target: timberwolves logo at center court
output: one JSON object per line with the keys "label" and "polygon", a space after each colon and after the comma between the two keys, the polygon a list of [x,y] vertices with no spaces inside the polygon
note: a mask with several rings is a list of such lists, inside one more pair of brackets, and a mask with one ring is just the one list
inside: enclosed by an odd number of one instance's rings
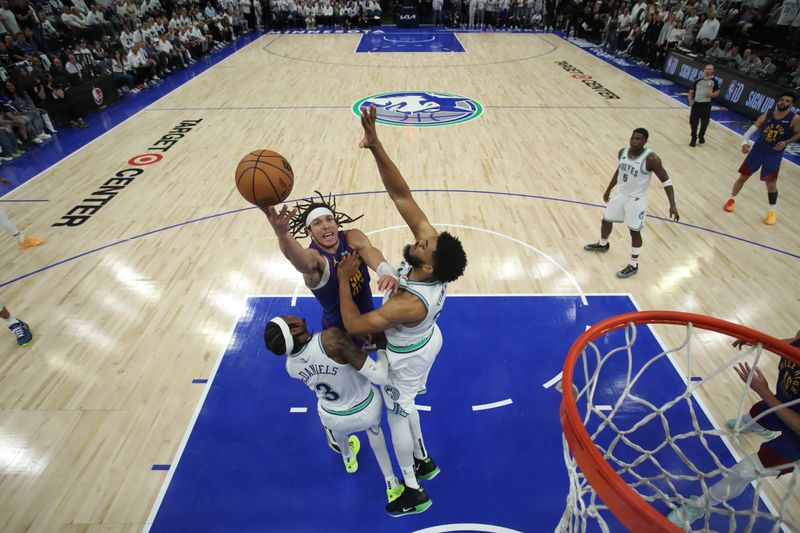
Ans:
{"label": "timberwolves logo at center court", "polygon": [[360,115],[360,108],[370,105],[375,105],[377,109],[377,122],[382,124],[400,126],[420,126],[418,127],[449,125],[464,122],[478,117],[483,112],[483,107],[476,101],[467,97],[449,93],[420,91],[405,91],[378,94],[361,99],[354,104],[352,109],[356,115]]}

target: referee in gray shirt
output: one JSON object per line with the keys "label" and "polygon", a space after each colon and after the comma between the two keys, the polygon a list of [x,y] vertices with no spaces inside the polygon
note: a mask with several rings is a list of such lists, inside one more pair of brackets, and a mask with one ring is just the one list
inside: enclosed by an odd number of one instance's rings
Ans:
{"label": "referee in gray shirt", "polygon": [[[719,96],[720,92],[719,82],[713,77],[714,71],[714,66],[709,64],[704,67],[703,77],[695,81],[688,94],[688,100],[691,107],[690,115],[691,137],[690,146],[695,147],[697,140],[702,145],[705,141],[704,136],[710,120],[711,110],[711,99]],[[698,134],[698,123],[700,126],[699,137]]]}

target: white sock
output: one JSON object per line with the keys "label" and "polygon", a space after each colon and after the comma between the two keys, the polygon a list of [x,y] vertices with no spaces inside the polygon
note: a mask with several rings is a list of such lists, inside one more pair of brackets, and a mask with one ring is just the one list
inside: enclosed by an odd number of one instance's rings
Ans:
{"label": "white sock", "polygon": [[18,322],[20,322],[20,320],[12,315],[10,315],[8,319],[5,319],[7,326],[11,327],[12,326]]}
{"label": "white sock", "polygon": [[608,239],[602,238],[601,237],[598,241],[598,245],[599,244],[602,246],[606,246],[604,245],[608,244]]}
{"label": "white sock", "polygon": [[9,234],[17,238],[21,241],[25,238],[23,234],[8,217],[4,211],[0,208],[0,226]]}
{"label": "white sock", "polygon": [[413,466],[414,465],[408,466],[401,466],[400,468],[402,472],[405,484],[407,486],[411,489],[419,489],[420,487],[417,481]]}
{"label": "white sock", "polygon": [[638,267],[638,259],[641,253],[641,247],[632,247],[631,249],[632,257],[629,263],[630,265],[634,267]]}

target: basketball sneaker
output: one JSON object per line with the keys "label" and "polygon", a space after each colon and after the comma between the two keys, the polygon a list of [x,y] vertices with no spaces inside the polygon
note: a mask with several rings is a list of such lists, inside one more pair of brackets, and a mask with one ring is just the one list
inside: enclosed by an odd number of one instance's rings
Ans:
{"label": "basketball sneaker", "polygon": [[638,266],[635,267],[629,264],[616,274],[618,278],[628,278],[638,273]]}
{"label": "basketball sneaker", "polygon": [[591,243],[593,244],[588,244],[584,246],[584,250],[587,251],[605,253],[609,251],[610,247],[610,243],[606,243],[604,246],[598,243]]}
{"label": "basketball sneaker", "polygon": [[348,444],[352,453],[349,460],[343,458],[345,468],[348,473],[353,473],[357,472],[358,468],[357,454],[360,450],[360,441],[356,435],[351,435],[348,440]]}
{"label": "basketball sneaker", "polygon": [[775,225],[777,221],[777,212],[775,211],[768,211],[767,215],[764,221],[764,224],[769,225]]}
{"label": "basketball sneaker", "polygon": [[18,247],[21,249],[26,249],[40,245],[44,242],[44,238],[36,236],[26,236],[23,240],[18,243]]}
{"label": "basketball sneaker", "polygon": [[699,136],[698,141],[699,144],[705,144],[705,140],[703,136]]}
{"label": "basketball sneaker", "polygon": [[422,487],[418,489],[412,489],[404,484],[400,486],[401,492],[400,496],[386,505],[386,512],[393,517],[397,517],[415,514],[423,512],[431,506],[432,502]]}
{"label": "basketball sneaker", "polygon": [[[754,434],[768,440],[772,439],[777,436],[777,432],[766,429],[758,429],[753,425],[741,429],[740,433]],[[737,421],[737,419],[731,419],[727,421],[727,425],[732,429],[735,429]]]}
{"label": "basketball sneaker", "polygon": [[392,502],[398,498],[402,494],[403,490],[403,486],[399,484],[397,479],[395,476],[394,481],[394,487],[386,489],[387,498],[388,502]]}
{"label": "basketball sneaker", "polygon": [[696,502],[697,497],[690,497],[684,506],[678,508],[670,512],[667,517],[668,520],[675,525],[681,528],[685,528],[704,516],[706,512],[705,508],[693,505],[692,504]]}
{"label": "basketball sneaker", "polygon": [[725,204],[723,208],[725,212],[732,212],[734,209],[735,200],[731,198]]}
{"label": "basketball sneaker", "polygon": [[418,481],[425,480],[429,480],[435,478],[440,472],[440,470],[434,461],[429,456],[421,460],[414,457],[414,471]]}
{"label": "basketball sneaker", "polygon": [[20,320],[15,323],[9,326],[9,328],[16,337],[19,346],[26,346],[33,341],[33,335],[31,330],[27,324]]}

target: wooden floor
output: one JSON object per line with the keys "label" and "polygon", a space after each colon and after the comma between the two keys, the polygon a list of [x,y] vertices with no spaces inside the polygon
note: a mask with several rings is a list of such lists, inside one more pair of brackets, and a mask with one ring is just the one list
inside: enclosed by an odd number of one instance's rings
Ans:
{"label": "wooden floor", "polygon": [[[452,230],[463,238],[470,260],[466,275],[451,287],[452,294],[576,293],[575,283],[545,257],[516,242],[529,243],[564,267],[584,292],[631,293],[642,308],[680,310],[714,315],[785,338],[799,329],[800,169],[785,161],[781,170],[779,224],[765,227],[766,190],[756,177],[744,187],[733,215],[721,210],[742,159],[737,135],[718,124],[711,124],[705,147],[688,148],[688,108],[552,35],[467,34],[460,37],[466,54],[353,54],[360,35],[267,35],[196,78],[9,195],[7,199],[45,198],[48,203],[4,205],[10,217],[29,233],[46,235],[46,245],[20,253],[10,238],[2,241],[2,282],[69,260],[0,289],[1,301],[33,327],[38,339],[30,348],[18,350],[11,335],[0,335],[0,531],[133,531],[142,529],[166,475],[150,466],[172,461],[204,389],[190,381],[209,376],[248,295],[293,293],[300,278],[283,258],[263,214],[248,207],[234,187],[234,166],[246,152],[267,147],[289,158],[297,176],[292,198],[308,196],[315,190],[338,193],[381,190],[371,154],[357,149],[361,126],[349,107],[365,95],[404,89],[439,90],[470,96],[486,107],[480,119],[442,128],[380,128],[382,140],[413,188],[488,192],[420,193],[417,199],[434,223],[470,226]],[[584,254],[581,246],[598,238],[602,209],[575,202],[598,204],[616,165],[616,154],[639,125],[650,129],[650,147],[660,155],[673,181],[683,225],[649,218],[637,277],[622,281],[614,275],[627,261],[631,241],[623,227],[615,227],[610,254]],[[79,227],[50,227],[71,209],[181,121],[203,120],[116,197]],[[350,215],[366,214],[357,226],[368,232],[403,223],[384,194],[340,197],[337,205]],[[411,235],[401,229],[375,233],[373,242],[394,262]],[[556,61],[568,61],[621,97],[606,101],[562,69]],[[649,195],[650,215],[667,217],[668,203],[660,187],[653,185]],[[720,424],[731,407],[723,394],[706,400]]]}

